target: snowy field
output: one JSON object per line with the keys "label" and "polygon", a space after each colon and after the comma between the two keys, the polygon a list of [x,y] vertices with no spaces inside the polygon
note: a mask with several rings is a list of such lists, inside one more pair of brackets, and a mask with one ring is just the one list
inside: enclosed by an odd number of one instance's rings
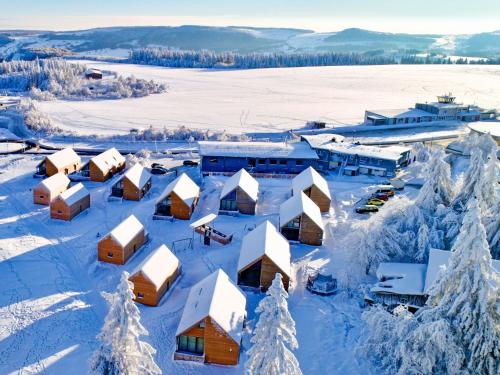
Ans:
{"label": "snowy field", "polygon": [[[3,281],[0,290],[0,374],[38,373],[51,374],[86,374],[88,359],[97,344],[95,338],[101,327],[108,308],[100,295],[101,291],[115,291],[121,270],[131,271],[154,249],[163,243],[172,248],[175,240],[193,238],[187,221],[152,221],[154,201],[173,176],[153,176],[153,188],[142,202],[108,202],[107,198],[113,180],[103,184],[84,182],[91,192],[92,207],[69,223],[50,220],[47,207],[33,205],[31,188],[40,181],[31,176],[40,156],[0,156],[0,272]],[[376,370],[361,356],[355,354],[355,346],[365,330],[360,315],[363,311],[361,295],[342,292],[332,297],[321,297],[304,290],[306,267],[325,267],[336,275],[347,271],[346,260],[349,249],[341,248],[338,243],[349,231],[351,222],[367,218],[352,211],[355,203],[375,188],[377,180],[368,176],[348,177],[330,176],[328,182],[334,199],[330,213],[323,216],[326,240],[323,246],[292,245],[293,267],[289,304],[291,313],[296,322],[299,345],[296,355],[305,374],[375,374]],[[203,246],[196,235],[193,249],[179,245],[174,248],[182,264],[184,274],[171,293],[155,308],[140,306],[142,321],[151,334],[148,339],[157,350],[155,359],[165,374],[242,374],[250,336],[248,327],[243,340],[243,350],[238,367],[223,367],[172,361],[175,333],[190,286],[220,267],[234,280],[241,241],[247,230],[267,219],[276,224],[279,206],[290,194],[290,180],[260,179],[260,202],[256,216],[220,217],[215,221],[215,227],[224,233],[235,235],[229,246],[214,244],[210,247]],[[123,267],[97,263],[97,240],[132,213],[138,217],[150,234],[152,241]],[[204,180],[201,198],[193,216],[192,221],[217,210],[219,193],[225,178],[212,177]],[[254,310],[262,295],[247,292],[249,328],[255,324]],[[405,194],[415,195],[415,190],[406,189]]]}
{"label": "snowy field", "polygon": [[338,125],[362,122],[365,109],[383,109],[406,108],[413,106],[416,101],[434,101],[438,95],[451,91],[460,102],[488,107],[500,107],[500,68],[496,66],[427,65],[351,66],[242,70],[216,70],[172,69],[159,67],[88,61],[82,61],[92,67],[115,71],[123,75],[134,75],[139,78],[151,79],[169,86],[167,93],[136,99],[89,101],[63,101],[43,102],[39,105],[62,129],[75,131],[83,135],[126,133],[133,128],[176,128],[181,125],[199,129],[224,130],[232,134],[255,132],[279,132],[302,127],[307,120],[319,119]]}

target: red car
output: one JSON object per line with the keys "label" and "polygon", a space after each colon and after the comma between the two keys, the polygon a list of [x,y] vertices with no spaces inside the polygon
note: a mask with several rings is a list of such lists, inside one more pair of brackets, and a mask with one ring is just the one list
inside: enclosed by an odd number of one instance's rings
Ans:
{"label": "red car", "polygon": [[376,198],[384,201],[388,201],[389,200],[389,196],[385,194],[379,193],[377,193],[372,195],[372,198]]}

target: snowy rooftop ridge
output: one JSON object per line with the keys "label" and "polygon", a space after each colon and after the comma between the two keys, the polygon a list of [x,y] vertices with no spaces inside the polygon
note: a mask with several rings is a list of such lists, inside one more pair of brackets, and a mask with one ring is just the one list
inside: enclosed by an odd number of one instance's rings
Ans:
{"label": "snowy rooftop ridge", "polygon": [[70,188],[59,195],[59,198],[65,202],[68,206],[70,206],[78,201],[84,197],[89,195],[89,191],[86,189],[82,183],[78,183]]}
{"label": "snowy rooftop ridge", "polygon": [[198,144],[200,156],[240,157],[271,158],[306,159],[318,159],[318,155],[304,142],[237,142],[215,141],[200,141]]}
{"label": "snowy rooftop ridge", "polygon": [[403,263],[388,263],[384,262],[379,265],[376,272],[377,278],[384,281],[377,282],[371,289],[372,292],[412,295],[424,295],[424,287],[425,275],[427,267],[425,264]]}
{"label": "snowy rooftop ridge", "polygon": [[138,163],[128,169],[124,176],[126,178],[135,186],[139,189],[142,189],[151,178],[151,174],[141,165]]}
{"label": "snowy rooftop ridge", "polygon": [[192,287],[186,302],[180,322],[176,332],[176,336],[180,335],[190,328],[199,323],[203,319],[209,316],[214,321],[239,345],[242,335],[243,324],[246,314],[246,297],[222,269],[218,269]]}
{"label": "snowy rooftop ridge", "polygon": [[144,259],[132,274],[132,276],[140,272],[146,278],[154,284],[157,290],[159,290],[167,278],[169,278],[178,268],[180,264],[179,260],[164,243],[162,244]]}
{"label": "snowy rooftop ridge", "polygon": [[294,194],[309,188],[314,185],[326,196],[331,199],[330,191],[328,187],[328,182],[312,167],[310,166],[292,179],[292,187]]}
{"label": "snowy rooftop ridge", "polygon": [[107,171],[114,166],[118,166],[120,164],[125,163],[125,159],[115,147],[113,147],[96,156],[91,159],[98,168],[103,171]]}
{"label": "snowy rooftop ridge", "polygon": [[265,255],[278,266],[279,269],[290,277],[290,246],[288,241],[275,227],[272,223],[266,220],[243,237],[238,264],[238,272],[250,265]]}
{"label": "snowy rooftop ridge", "polygon": [[174,180],[168,184],[162,193],[156,201],[156,204],[160,203],[164,199],[173,192],[190,207],[194,200],[194,199],[199,196],[200,188],[186,173],[182,173],[181,175]]}
{"label": "snowy rooftop ridge", "polygon": [[53,154],[49,155],[46,157],[56,168],[60,169],[70,164],[79,164],[81,161],[80,157],[77,154],[72,148],[65,148],[65,149],[58,151]]}
{"label": "snowy rooftop ridge", "polygon": [[319,228],[324,229],[324,227],[319,207],[308,197],[302,192],[299,194],[295,195],[290,198],[286,201],[281,204],[279,212],[280,222],[280,226],[282,227],[289,222],[298,216],[304,214],[310,218]]}
{"label": "snowy rooftop ridge", "polygon": [[63,173],[59,172],[45,179],[38,184],[39,187],[43,187],[44,188],[50,192],[57,190],[62,186],[69,186],[70,182],[69,178]]}
{"label": "snowy rooftop ridge", "polygon": [[109,234],[116,242],[122,246],[126,246],[140,231],[145,230],[142,224],[134,215],[130,215],[130,216],[113,229]]}
{"label": "snowy rooftop ridge", "polygon": [[258,197],[259,184],[257,180],[250,175],[246,170],[242,169],[236,173],[228,179],[225,183],[220,196],[220,200],[226,196],[233,191],[238,187],[239,187],[255,202],[257,201]]}

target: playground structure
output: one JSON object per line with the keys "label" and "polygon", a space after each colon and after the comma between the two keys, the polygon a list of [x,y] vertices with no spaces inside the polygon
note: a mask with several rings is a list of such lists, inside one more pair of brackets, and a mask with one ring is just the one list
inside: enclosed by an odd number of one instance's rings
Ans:
{"label": "playground structure", "polygon": [[233,235],[227,235],[215,229],[210,223],[214,221],[218,216],[212,213],[196,221],[189,226],[193,229],[193,238],[195,232],[199,234],[203,239],[203,244],[210,247],[211,239],[223,245],[227,245],[232,241]]}

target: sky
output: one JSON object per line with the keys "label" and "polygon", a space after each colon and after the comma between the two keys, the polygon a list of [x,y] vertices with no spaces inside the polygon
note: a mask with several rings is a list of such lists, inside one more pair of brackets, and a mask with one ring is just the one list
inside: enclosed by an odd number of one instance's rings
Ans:
{"label": "sky", "polygon": [[351,27],[390,32],[461,34],[500,30],[500,0],[352,0],[178,0],[20,0],[16,1],[0,0],[0,29],[76,30],[96,27],[148,25],[177,26],[187,24],[222,26],[288,27],[310,29],[320,32],[336,31]]}

